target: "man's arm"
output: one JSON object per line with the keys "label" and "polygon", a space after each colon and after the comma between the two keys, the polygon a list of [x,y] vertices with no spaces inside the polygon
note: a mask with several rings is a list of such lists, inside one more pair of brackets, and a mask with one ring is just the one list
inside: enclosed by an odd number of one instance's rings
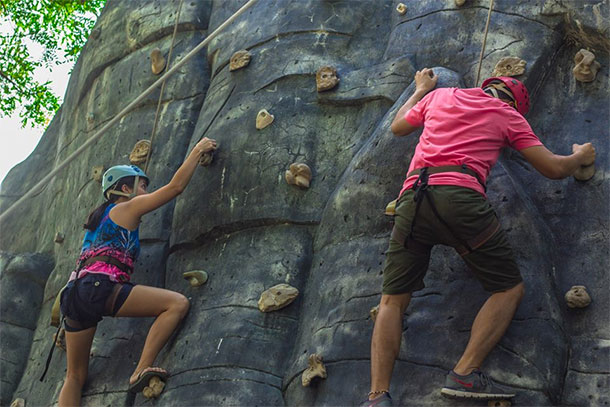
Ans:
{"label": "man's arm", "polygon": [[439,77],[433,73],[432,69],[425,68],[420,71],[417,71],[415,75],[416,89],[414,93],[399,110],[394,119],[391,125],[391,131],[396,136],[406,136],[418,128],[406,121],[405,116],[410,109],[414,106],[431,90],[435,87]]}
{"label": "man's arm", "polygon": [[592,165],[595,160],[595,149],[590,142],[582,145],[573,144],[573,154],[568,156],[556,155],[543,146],[528,147],[519,151],[529,163],[533,165],[536,170],[546,177],[552,179],[562,179],[571,175],[582,166]]}

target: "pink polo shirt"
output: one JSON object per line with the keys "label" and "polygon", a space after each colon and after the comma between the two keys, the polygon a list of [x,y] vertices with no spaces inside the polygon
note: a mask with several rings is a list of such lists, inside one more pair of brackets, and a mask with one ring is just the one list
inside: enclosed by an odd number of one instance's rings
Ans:
{"label": "pink polo shirt", "polygon": [[[417,168],[465,164],[479,175],[481,181],[485,182],[503,147],[511,147],[518,150],[542,144],[534,133],[525,118],[508,104],[488,95],[480,88],[439,88],[429,93],[405,114],[405,118],[413,127],[425,126],[406,174]],[[450,172],[429,175],[429,185],[454,185],[473,189],[484,195],[484,189],[475,178],[467,174]],[[400,194],[413,186],[418,176],[413,176],[406,179]]]}

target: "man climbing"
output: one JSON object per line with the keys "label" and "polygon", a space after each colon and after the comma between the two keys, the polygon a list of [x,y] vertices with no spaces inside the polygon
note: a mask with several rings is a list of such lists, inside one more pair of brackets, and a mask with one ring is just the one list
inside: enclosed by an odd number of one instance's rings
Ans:
{"label": "man climbing", "polygon": [[414,292],[424,288],[423,279],[428,267],[431,248],[438,243],[454,247],[474,273],[486,291],[492,293],[474,319],[469,341],[463,355],[447,376],[441,394],[450,397],[490,399],[506,399],[515,395],[496,384],[479,370],[485,358],[503,336],[524,294],[524,285],[510,246],[485,195],[485,182],[503,147],[509,146],[517,150],[543,175],[554,180],[568,177],[583,166],[592,164],[595,158],[595,150],[591,144],[573,145],[573,154],[566,156],[555,155],[543,146],[523,116],[529,109],[529,97],[526,87],[516,79],[505,77],[487,79],[481,88],[440,88],[431,92],[439,78],[426,68],[415,74],[416,91],[399,110],[390,127],[395,136],[408,135],[420,126],[424,128],[417,145],[396,208],[395,224],[390,240],[383,277],[382,296],[371,343],[371,389],[366,406],[392,406],[389,387],[395,360],[399,352],[402,333],[402,317]]}

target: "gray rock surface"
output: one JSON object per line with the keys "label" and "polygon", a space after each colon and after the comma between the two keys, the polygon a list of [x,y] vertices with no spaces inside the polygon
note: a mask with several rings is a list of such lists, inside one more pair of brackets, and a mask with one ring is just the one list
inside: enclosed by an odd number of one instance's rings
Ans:
{"label": "gray rock surface", "polygon": [[[395,139],[388,130],[395,113],[413,91],[413,72],[431,66],[440,76],[439,86],[474,86],[488,2],[473,0],[458,8],[452,0],[410,1],[406,15],[395,13],[396,1],[260,0],[167,82],[149,170],[152,190],[168,182],[192,146],[204,135],[218,140],[219,148],[211,166],[199,168],[185,192],[174,202],[146,216],[141,228],[142,251],[134,281],[179,291],[191,299],[190,313],[157,360],[172,373],[156,405],[355,405],[368,392],[371,322],[368,311],[379,302],[384,256],[391,228],[382,210],[398,193],[419,134]],[[571,153],[571,144],[592,141],[597,149],[596,175],[585,184],[570,178],[554,182],[541,176],[515,151],[505,150],[488,180],[488,195],[513,246],[526,284],[526,296],[508,331],[482,368],[518,393],[516,405],[608,405],[610,380],[610,301],[607,276],[610,212],[608,204],[609,77],[609,1],[496,0],[481,75],[488,76],[501,57],[518,56],[528,62],[523,79],[534,100],[528,120],[546,147],[559,154]],[[55,268],[46,281],[41,311],[21,306],[28,296],[2,306],[2,372],[14,363],[21,371],[11,376],[14,392],[2,390],[2,401],[22,396],[30,406],[55,403],[65,375],[65,353],[56,354],[46,380],[38,383],[53,332],[47,323],[53,299],[74,266],[83,235],[81,226],[90,210],[101,203],[100,185],[91,178],[92,167],[127,163],[132,146],[138,139],[150,139],[159,92],[155,91],[82,156],[1,225],[0,249],[13,253],[44,253],[53,257]],[[167,56],[179,1],[109,0],[74,70],[64,102],[34,153],[11,171],[1,187],[0,210],[4,210],[159,77],[150,72],[150,50],[158,48]],[[403,343],[393,376],[392,393],[398,404],[412,406],[471,405],[441,398],[438,389],[465,347],[473,318],[487,296],[452,249],[436,247],[423,290],[416,293],[404,319]],[[142,396],[128,397],[127,382],[146,336],[149,319],[105,319],[97,329],[83,403],[89,405],[149,404]],[[244,4],[245,0],[184,1],[173,59],[180,58]],[[261,314],[256,303],[263,290],[283,282],[298,288],[300,297],[283,310]],[[595,53],[602,66],[594,82],[580,84],[572,75],[574,53],[585,46]],[[323,354],[328,378],[304,389],[300,379],[310,353]],[[308,190],[285,184],[284,173],[293,162],[306,162],[314,174]],[[593,302],[586,309],[568,309],[562,296],[572,285],[587,285]],[[336,67],[340,85],[326,92],[316,92],[315,72],[325,65]],[[27,329],[4,323],[5,309],[15,308],[34,319]],[[3,358],[17,337],[31,349],[26,362]],[[242,48],[253,54],[249,66],[230,73],[229,58]],[[209,282],[192,288],[181,274],[190,270],[207,270]],[[256,131],[255,118],[262,108],[276,116],[271,126]],[[58,229],[66,234],[63,244],[52,243]]]}
{"label": "gray rock surface", "polygon": [[27,253],[15,255],[0,250],[0,343],[2,347],[0,354],[0,405],[9,405],[26,366],[35,329],[39,322],[38,318],[43,298],[44,289],[47,279],[53,268],[53,262],[51,257],[43,254]]}

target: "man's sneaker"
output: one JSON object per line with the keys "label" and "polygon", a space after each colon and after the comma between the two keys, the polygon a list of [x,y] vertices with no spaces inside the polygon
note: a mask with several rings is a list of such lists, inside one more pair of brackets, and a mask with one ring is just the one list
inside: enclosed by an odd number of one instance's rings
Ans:
{"label": "man's sneaker", "polygon": [[388,393],[383,393],[383,394],[372,400],[367,400],[363,402],[360,406],[361,407],[392,407],[393,405],[391,397]]}
{"label": "man's sneaker", "polygon": [[476,369],[468,375],[464,376],[458,375],[451,370],[446,377],[445,385],[440,392],[444,396],[452,398],[472,398],[492,400],[497,399],[507,399],[515,397],[515,394],[500,386],[495,383],[480,370]]}

